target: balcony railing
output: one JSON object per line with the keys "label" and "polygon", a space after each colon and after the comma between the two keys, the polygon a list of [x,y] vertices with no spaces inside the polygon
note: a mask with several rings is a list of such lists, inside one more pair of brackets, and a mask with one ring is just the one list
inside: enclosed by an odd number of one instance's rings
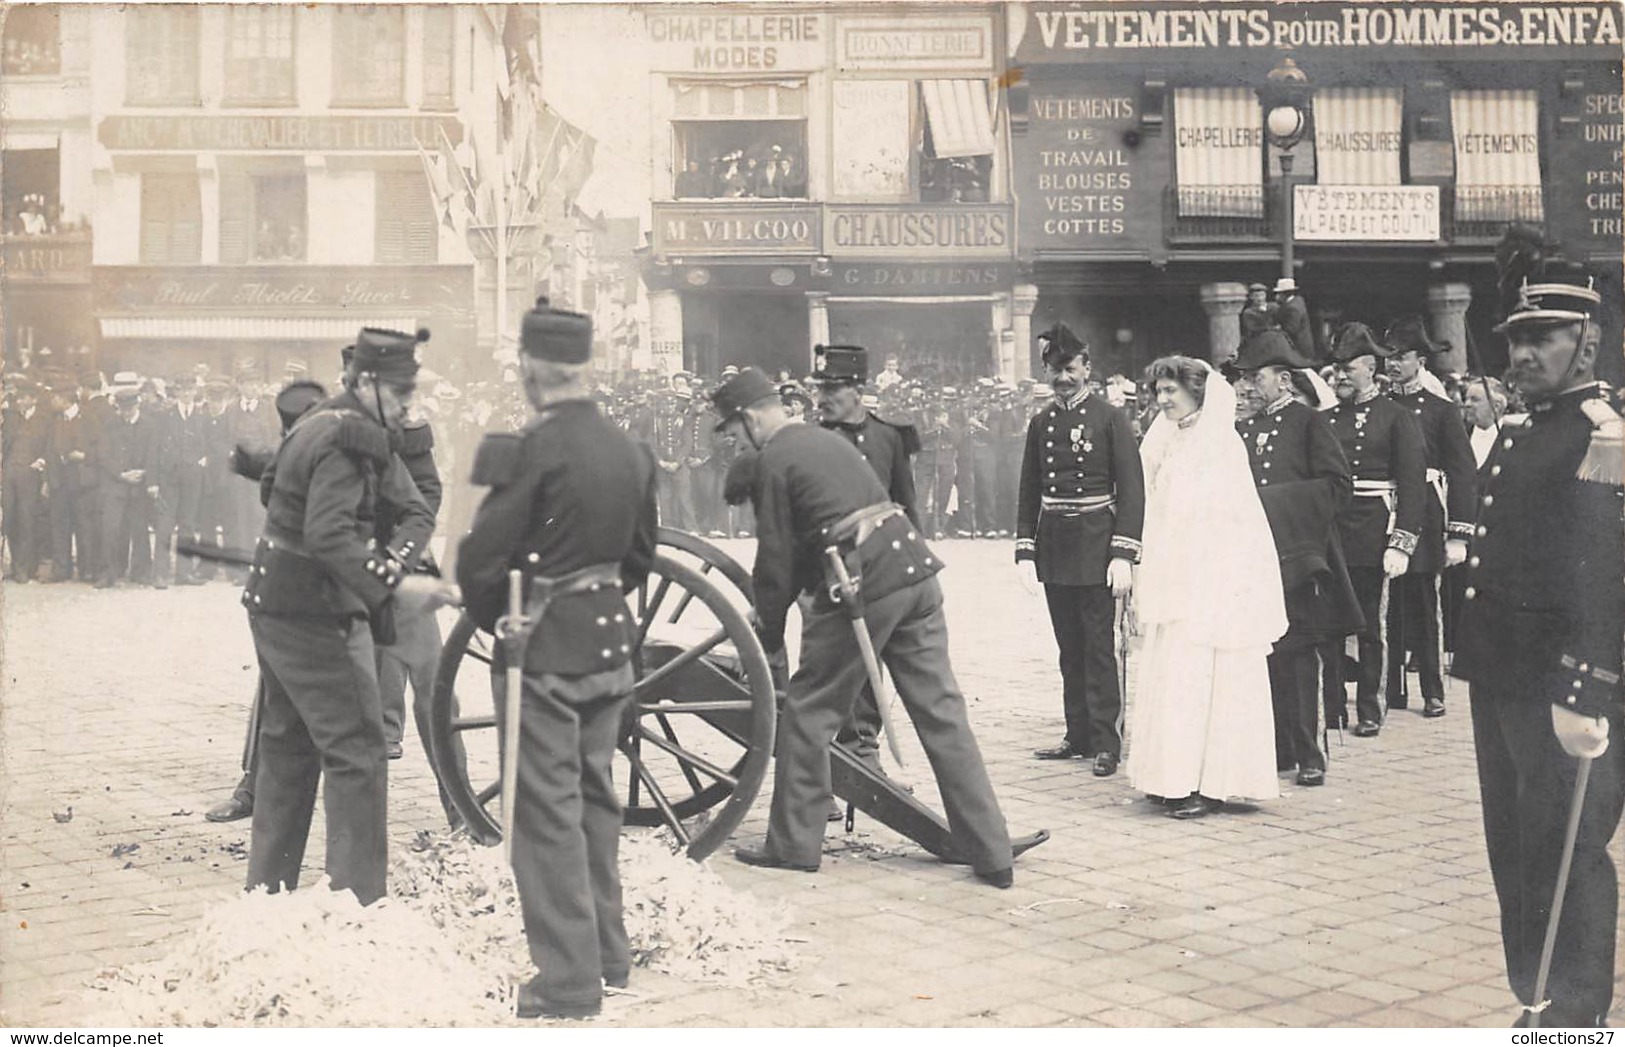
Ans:
{"label": "balcony railing", "polygon": [[[1280,183],[1259,186],[1168,187],[1164,192],[1164,227],[1169,245],[1236,244],[1274,243],[1280,241]],[[1542,187],[1512,186],[1444,187],[1440,188],[1441,236],[1445,242],[1461,245],[1485,245],[1497,242],[1510,222],[1523,222],[1539,227],[1545,225]]]}

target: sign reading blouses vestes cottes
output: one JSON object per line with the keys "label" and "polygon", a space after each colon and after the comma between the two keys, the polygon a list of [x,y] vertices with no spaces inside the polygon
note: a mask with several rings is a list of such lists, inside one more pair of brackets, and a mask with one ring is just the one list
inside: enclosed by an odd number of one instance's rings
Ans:
{"label": "sign reading blouses vestes cottes", "polygon": [[1147,175],[1147,149],[1131,147],[1140,122],[1137,88],[1112,84],[1068,86],[1054,91],[1036,85],[1029,104],[1029,134],[1015,140],[1017,177],[1020,185],[1022,254],[1037,250],[1117,254],[1146,246],[1161,233],[1158,217],[1159,189]]}
{"label": "sign reading blouses vestes cottes", "polygon": [[99,143],[111,150],[173,150],[191,152],[248,150],[413,152],[419,143],[432,148],[442,129],[454,145],[462,141],[463,124],[453,117],[398,116],[331,116],[258,114],[237,116],[191,115],[116,115],[103,118],[98,130]]}
{"label": "sign reading blouses vestes cottes", "polygon": [[1177,59],[1221,58],[1242,53],[1292,49],[1301,58],[1318,50],[1349,50],[1375,57],[1411,52],[1455,59],[1529,58],[1542,49],[1568,60],[1591,57],[1618,60],[1625,27],[1617,2],[1477,4],[1445,1],[1425,3],[1339,3],[1219,4],[1207,3],[1136,5],[1127,3],[1033,4],[1016,57],[1019,64],[1146,61],[1151,53]]}

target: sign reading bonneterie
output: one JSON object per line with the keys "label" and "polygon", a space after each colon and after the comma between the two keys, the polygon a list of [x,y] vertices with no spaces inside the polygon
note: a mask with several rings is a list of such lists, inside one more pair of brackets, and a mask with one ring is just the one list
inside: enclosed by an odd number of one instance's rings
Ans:
{"label": "sign reading bonneterie", "polygon": [[1136,53],[1153,52],[1192,58],[1230,56],[1247,52],[1341,50],[1371,53],[1390,51],[1450,52],[1452,58],[1493,59],[1559,47],[1567,58],[1593,57],[1617,60],[1624,40],[1621,10],[1617,3],[1349,3],[1303,2],[1272,4],[1208,3],[1137,5],[1129,3],[1033,4],[1016,57],[1017,63],[1131,61]]}
{"label": "sign reading bonneterie", "polygon": [[1294,189],[1294,238],[1301,241],[1390,242],[1434,242],[1440,239],[1440,199],[1438,186],[1391,185],[1375,186],[1296,185]]}

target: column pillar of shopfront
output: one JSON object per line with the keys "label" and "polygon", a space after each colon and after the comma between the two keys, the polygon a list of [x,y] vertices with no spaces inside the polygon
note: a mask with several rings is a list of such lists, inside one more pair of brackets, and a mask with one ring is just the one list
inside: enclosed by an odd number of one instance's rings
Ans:
{"label": "column pillar of shopfront", "polygon": [[[828,294],[824,292],[807,292],[808,305],[809,347],[815,347],[830,344],[830,327],[828,307]],[[807,363],[810,371],[813,365],[810,358]]]}
{"label": "column pillar of shopfront", "polygon": [[1201,303],[1209,321],[1210,362],[1216,366],[1236,357],[1241,342],[1240,315],[1247,298],[1246,286],[1236,282],[1218,282],[1202,285],[1199,294]]}
{"label": "column pillar of shopfront", "polygon": [[683,368],[683,319],[681,297],[675,289],[652,290],[649,294],[652,368],[668,376]]}
{"label": "column pillar of shopfront", "polygon": [[1031,376],[1031,352],[1033,341],[1031,321],[1039,294],[1038,288],[1031,284],[1018,284],[1013,289],[1011,300],[1011,326],[1013,334],[1011,349],[1012,360],[1010,378],[1018,381]]}
{"label": "column pillar of shopfront", "polygon": [[1013,295],[1001,293],[994,296],[991,306],[991,325],[990,350],[992,354],[992,372],[995,377],[1012,382],[1016,379],[1014,347],[1015,343],[1012,330],[1013,310]]}
{"label": "column pillar of shopfront", "polygon": [[1466,350],[1467,332],[1466,314],[1471,301],[1471,289],[1467,283],[1450,282],[1428,287],[1426,298],[1429,331],[1435,340],[1449,343],[1450,349],[1444,356],[1446,363],[1445,370],[1454,373],[1464,373],[1469,369]]}

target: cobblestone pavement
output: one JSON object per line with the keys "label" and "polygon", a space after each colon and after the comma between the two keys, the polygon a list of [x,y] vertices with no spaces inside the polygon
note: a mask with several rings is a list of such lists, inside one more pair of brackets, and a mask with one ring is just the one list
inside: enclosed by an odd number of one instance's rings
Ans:
{"label": "cobblestone pavement", "polygon": [[[743,867],[721,852],[711,862],[733,887],[791,905],[804,959],[790,987],[743,992],[639,975],[639,999],[611,998],[604,1021],[637,1025],[1504,1026],[1516,1016],[1504,979],[1493,894],[1484,857],[1465,688],[1452,685],[1448,717],[1426,722],[1414,711],[1396,713],[1378,740],[1333,739],[1327,786],[1305,791],[1284,778],[1280,800],[1190,823],[1173,822],[1129,788],[1125,774],[1095,780],[1084,763],[1036,763],[1029,750],[1060,739],[1058,685],[1046,612],[1016,584],[1008,542],[942,542],[953,659],[1012,832],[1048,827],[1054,840],[1019,859],[1013,890],[990,890],[863,819],[851,838],[831,827],[824,867],[816,876]],[[77,585],[4,588],[3,794],[0,798],[0,1024],[73,1024],[76,990],[99,969],[154,957],[211,902],[241,887],[247,824],[206,824],[201,814],[235,782],[254,659],[234,588],[220,582],[199,589],[94,591]],[[406,759],[390,766],[394,845],[440,820],[430,772],[410,734]],[[933,803],[923,758],[910,737],[908,774]],[[766,789],[738,838],[754,842],[765,828]],[[321,868],[319,823],[308,862]]]}

